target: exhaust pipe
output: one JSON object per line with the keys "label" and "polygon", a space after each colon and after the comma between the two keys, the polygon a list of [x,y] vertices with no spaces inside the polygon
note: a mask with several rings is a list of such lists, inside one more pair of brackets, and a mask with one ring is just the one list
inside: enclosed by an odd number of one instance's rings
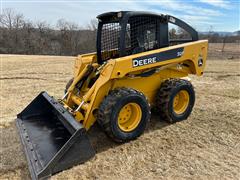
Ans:
{"label": "exhaust pipe", "polygon": [[19,114],[17,115],[16,124],[25,153],[32,179],[44,179],[56,173],[69,168],[75,165],[86,162],[96,154],[88,138],[85,128],[79,123],[73,117],[61,104],[52,97],[49,96],[46,92],[42,92]]}

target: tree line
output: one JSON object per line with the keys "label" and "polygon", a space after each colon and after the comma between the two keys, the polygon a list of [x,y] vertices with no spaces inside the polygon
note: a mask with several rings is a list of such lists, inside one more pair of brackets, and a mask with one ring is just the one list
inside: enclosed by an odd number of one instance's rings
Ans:
{"label": "tree line", "polygon": [[96,27],[97,23],[92,20],[87,27],[83,28],[72,22],[69,22],[63,19],[59,19],[56,24],[55,27],[51,27],[46,21],[39,21],[34,23],[26,19],[23,14],[17,13],[11,9],[4,9],[2,14],[0,16],[0,54],[28,54],[69,55],[75,55],[88,52],[95,51],[96,31]]}
{"label": "tree line", "polygon": [[[25,18],[23,14],[17,13],[11,9],[4,9],[0,17],[0,54],[21,54],[54,55],[75,55],[90,52],[96,51],[96,37],[97,21],[93,20],[85,27],[83,28],[72,22],[67,21],[63,19],[58,20],[54,27],[49,24],[45,21],[33,22]],[[200,39],[209,39],[210,42],[235,42],[237,38],[232,36],[224,37],[219,35],[213,32],[209,32],[208,34],[200,34]],[[185,37],[184,31],[171,29],[169,34],[174,37],[175,36]]]}

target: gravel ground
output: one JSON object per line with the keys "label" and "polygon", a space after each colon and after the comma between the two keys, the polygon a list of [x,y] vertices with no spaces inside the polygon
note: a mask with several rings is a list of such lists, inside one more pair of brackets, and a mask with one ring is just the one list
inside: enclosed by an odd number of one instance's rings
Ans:
{"label": "gravel ground", "polygon": [[[191,76],[196,93],[196,103],[193,111],[188,120],[171,125],[160,120],[157,115],[153,115],[146,131],[141,137],[134,141],[120,145],[115,143],[108,139],[104,133],[96,126],[90,130],[89,135],[92,143],[97,152],[96,156],[85,164],[79,165],[53,176],[52,179],[177,179],[240,179],[240,76],[239,72],[240,68],[240,61],[239,60],[224,60],[220,61],[214,60],[208,60],[207,69],[203,77],[199,77]],[[15,117],[40,91],[45,90],[55,97],[61,97],[65,84],[72,75],[73,57],[33,56],[21,56],[1,55],[1,87],[0,96],[1,100],[0,129],[1,146],[0,149],[0,179],[29,179],[29,175],[27,165],[17,133],[13,121]]]}

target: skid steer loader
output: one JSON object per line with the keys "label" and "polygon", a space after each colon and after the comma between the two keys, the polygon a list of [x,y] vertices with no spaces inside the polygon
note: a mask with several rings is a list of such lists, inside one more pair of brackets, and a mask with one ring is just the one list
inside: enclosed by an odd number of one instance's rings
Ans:
{"label": "skid steer loader", "polygon": [[[73,79],[67,84],[64,96],[59,101],[42,91],[17,117],[16,122],[28,163],[32,179],[39,179],[46,178],[56,173],[88,160],[95,154],[90,142],[86,133],[96,121],[109,137],[118,142],[125,142],[135,139],[143,133],[151,114],[151,107],[157,111],[161,119],[172,123],[187,119],[191,112],[194,105],[195,98],[193,86],[187,79],[189,74],[202,75],[206,63],[208,40],[198,40],[198,33],[191,27],[183,21],[172,16],[145,12],[122,11],[105,13],[98,16],[97,43],[96,41],[97,52],[78,56],[75,61]],[[185,30],[186,38],[180,34],[175,33],[173,38],[169,36],[169,27],[172,24]]]}

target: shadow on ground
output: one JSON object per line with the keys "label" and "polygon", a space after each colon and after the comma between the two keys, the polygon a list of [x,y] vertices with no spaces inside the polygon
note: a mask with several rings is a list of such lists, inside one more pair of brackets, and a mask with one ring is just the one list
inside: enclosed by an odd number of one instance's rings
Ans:
{"label": "shadow on ground", "polygon": [[[113,148],[117,146],[121,145],[121,143],[117,143],[113,141],[102,131],[100,126],[96,123],[95,124],[90,130],[88,133],[90,140],[93,146],[96,151],[96,153],[99,153],[108,150],[109,148]],[[161,122],[159,118],[156,114],[152,114],[151,120],[150,121],[144,133],[148,133],[154,131],[154,130],[158,130],[167,126],[171,124],[162,121]]]}

